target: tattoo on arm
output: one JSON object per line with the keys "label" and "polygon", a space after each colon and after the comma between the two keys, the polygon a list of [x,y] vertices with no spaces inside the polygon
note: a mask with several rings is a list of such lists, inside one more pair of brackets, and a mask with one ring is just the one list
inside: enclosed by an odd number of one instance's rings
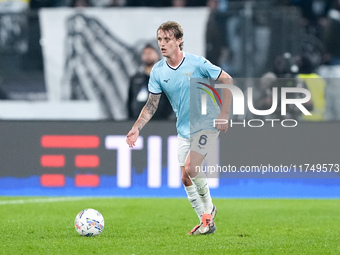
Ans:
{"label": "tattoo on arm", "polygon": [[145,107],[147,110],[150,115],[151,113],[151,117],[153,116],[156,111],[157,110],[161,95],[162,94],[153,95],[155,94],[150,94],[147,102],[145,106]]}
{"label": "tattoo on arm", "polygon": [[136,123],[137,126],[139,131],[144,127],[146,123],[150,120],[156,111],[157,110],[161,95],[162,94],[149,94],[148,100],[146,103],[146,104],[142,110],[140,115]]}

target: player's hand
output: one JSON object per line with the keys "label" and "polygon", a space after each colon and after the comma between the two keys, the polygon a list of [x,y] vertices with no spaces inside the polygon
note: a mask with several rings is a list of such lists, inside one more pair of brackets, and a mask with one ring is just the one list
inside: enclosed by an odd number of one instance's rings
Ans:
{"label": "player's hand", "polygon": [[136,142],[139,135],[139,131],[137,127],[133,127],[129,132],[127,135],[127,137],[126,141],[130,148],[134,147],[135,146],[135,142]]}
{"label": "player's hand", "polygon": [[[220,131],[227,132],[229,124],[229,122],[228,122],[224,124],[217,124],[216,127],[218,131]],[[218,117],[216,118],[218,119],[229,120],[229,118],[228,114],[224,113],[220,113]]]}

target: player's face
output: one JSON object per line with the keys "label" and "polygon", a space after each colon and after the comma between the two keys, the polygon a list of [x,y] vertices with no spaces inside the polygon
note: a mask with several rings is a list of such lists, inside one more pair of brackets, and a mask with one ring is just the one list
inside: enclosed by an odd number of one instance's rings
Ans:
{"label": "player's face", "polygon": [[157,37],[159,47],[161,52],[164,57],[171,57],[175,51],[180,51],[179,46],[182,40],[180,39],[176,39],[172,31],[168,31],[158,30]]}

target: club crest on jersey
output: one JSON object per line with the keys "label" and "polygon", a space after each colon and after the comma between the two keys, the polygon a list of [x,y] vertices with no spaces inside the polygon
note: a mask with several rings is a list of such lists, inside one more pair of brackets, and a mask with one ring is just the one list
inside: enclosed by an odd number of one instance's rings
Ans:
{"label": "club crest on jersey", "polygon": [[193,72],[188,72],[190,73],[184,73],[184,75],[186,75],[190,81],[190,77]]}

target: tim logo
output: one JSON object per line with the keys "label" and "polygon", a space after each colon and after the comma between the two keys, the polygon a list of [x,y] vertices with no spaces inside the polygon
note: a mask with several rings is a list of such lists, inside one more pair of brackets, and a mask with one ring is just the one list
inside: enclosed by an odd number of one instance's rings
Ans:
{"label": "tim logo", "polygon": [[[40,157],[40,165],[45,168],[47,173],[42,174],[40,178],[40,182],[43,187],[64,187],[66,184],[66,177],[62,170],[67,166],[66,161],[72,162],[77,169],[90,169],[95,170],[100,164],[100,159],[98,155],[90,154],[86,153],[86,150],[91,149],[98,149],[100,144],[100,140],[98,136],[90,135],[45,135],[41,137],[41,146],[45,149],[45,153]],[[96,187],[100,185],[99,176],[96,174],[79,174],[81,173],[75,175],[74,183],[76,187]],[[66,159],[65,150],[76,150],[76,154],[74,158]],[[64,153],[57,153],[62,152]]]}

